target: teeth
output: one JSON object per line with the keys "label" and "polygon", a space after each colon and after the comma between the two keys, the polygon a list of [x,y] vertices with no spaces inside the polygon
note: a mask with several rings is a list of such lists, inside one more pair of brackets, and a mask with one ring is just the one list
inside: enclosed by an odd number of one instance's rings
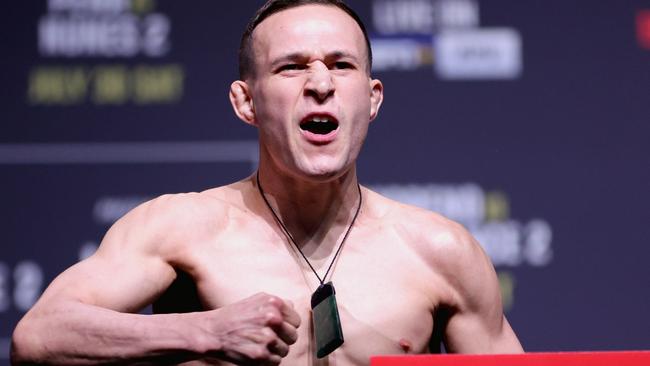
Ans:
{"label": "teeth", "polygon": [[326,117],[314,117],[312,121],[320,123],[329,122],[329,119]]}

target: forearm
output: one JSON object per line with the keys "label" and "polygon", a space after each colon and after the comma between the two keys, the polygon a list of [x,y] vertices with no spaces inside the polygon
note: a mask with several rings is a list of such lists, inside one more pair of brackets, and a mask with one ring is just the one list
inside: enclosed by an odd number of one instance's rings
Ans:
{"label": "forearm", "polygon": [[12,364],[43,364],[72,365],[137,363],[142,364],[168,362],[176,363],[197,358],[199,350],[195,340],[199,339],[190,321],[194,314],[173,314],[145,315],[122,313],[80,303],[66,303],[46,310],[34,309],[19,323],[13,335]]}

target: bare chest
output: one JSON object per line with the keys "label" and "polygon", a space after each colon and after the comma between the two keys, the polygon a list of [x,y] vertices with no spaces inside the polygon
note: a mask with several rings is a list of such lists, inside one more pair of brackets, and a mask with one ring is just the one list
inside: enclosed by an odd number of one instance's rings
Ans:
{"label": "bare chest", "polygon": [[[319,283],[312,271],[297,251],[281,238],[236,231],[222,236],[197,248],[191,255],[190,274],[196,283],[199,296],[204,309],[216,309],[261,292],[272,294],[292,302],[302,319],[298,342],[293,346],[283,364],[316,365],[324,364],[359,365],[368,364],[370,356],[382,354],[426,353],[433,328],[433,312],[437,302],[436,286],[424,263],[395,235],[388,231],[378,232],[360,231],[351,235],[333,266],[327,280],[334,283],[345,343],[325,360],[316,360],[310,305],[311,295]],[[312,256],[312,264],[319,275],[323,277],[333,255]]]}

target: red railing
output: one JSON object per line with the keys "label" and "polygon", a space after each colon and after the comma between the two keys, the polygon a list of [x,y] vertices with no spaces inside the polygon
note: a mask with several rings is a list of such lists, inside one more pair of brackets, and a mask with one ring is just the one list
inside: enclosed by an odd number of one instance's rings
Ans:
{"label": "red railing", "polygon": [[405,356],[377,356],[371,358],[370,366],[501,366],[650,366],[650,351],[625,351],[623,352],[571,352],[549,353],[531,353],[512,355],[430,355]]}

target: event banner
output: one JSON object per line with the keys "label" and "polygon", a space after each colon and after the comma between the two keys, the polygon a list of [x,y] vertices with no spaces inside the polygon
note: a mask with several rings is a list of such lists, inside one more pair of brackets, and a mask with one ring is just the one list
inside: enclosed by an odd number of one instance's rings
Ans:
{"label": "event banner", "polygon": [[[439,213],[464,225],[474,235],[496,267],[505,313],[527,351],[560,351],[650,349],[650,2],[634,1],[399,0],[349,0],[368,28],[374,56],[372,74],[384,83],[385,99],[377,119],[372,122],[357,166],[360,183],[388,197]],[[258,158],[257,130],[236,119],[228,98],[230,84],[238,78],[237,54],[242,30],[262,1],[162,0],[41,0],[13,3],[0,13],[2,96],[0,148],[2,238],[0,248],[0,364],[8,364],[12,330],[58,273],[94,253],[110,226],[134,207],[161,194],[202,191],[247,177],[256,170]]]}

